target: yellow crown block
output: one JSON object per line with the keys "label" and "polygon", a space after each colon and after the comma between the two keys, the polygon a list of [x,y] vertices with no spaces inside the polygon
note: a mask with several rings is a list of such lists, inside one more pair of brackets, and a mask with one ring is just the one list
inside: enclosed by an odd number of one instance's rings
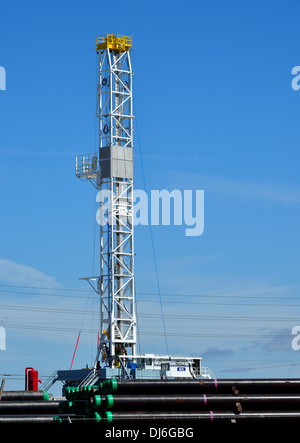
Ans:
{"label": "yellow crown block", "polygon": [[100,36],[96,37],[96,51],[101,50],[107,49],[107,48],[120,52],[124,52],[129,50],[129,49],[132,45],[132,37],[113,34],[106,34],[108,35]]}

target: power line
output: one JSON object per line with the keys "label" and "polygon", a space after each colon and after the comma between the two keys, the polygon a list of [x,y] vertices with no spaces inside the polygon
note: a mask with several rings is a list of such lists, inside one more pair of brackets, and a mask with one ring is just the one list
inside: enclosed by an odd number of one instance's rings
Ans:
{"label": "power line", "polygon": [[[246,316],[236,316],[196,315],[174,314],[165,314],[165,318],[172,320],[176,320],[180,318],[188,320],[198,320],[231,321],[273,321],[275,322],[294,321],[292,322],[299,321],[299,317],[286,317]],[[78,310],[66,308],[67,309],[59,308],[37,307],[32,306],[32,307],[16,305],[9,305],[1,304],[0,307],[2,309],[27,311],[51,313],[55,314],[82,315],[82,310]],[[145,314],[139,314],[139,317],[152,319],[155,318],[159,319],[161,316],[155,313],[149,313]],[[100,315],[99,313],[91,310],[86,310],[85,313],[87,315]]]}
{"label": "power line", "polygon": [[[299,300],[299,296],[291,296],[285,295],[284,297],[278,296],[267,296],[235,295],[225,294],[227,295],[205,294],[190,294],[184,293],[180,294],[176,293],[166,293],[160,292],[160,294],[155,292],[144,292],[136,291],[136,294],[142,295],[146,295],[155,296],[159,295],[167,297],[180,297],[203,298],[220,298],[255,299],[276,299],[281,300],[285,299],[292,300]],[[80,292],[84,293],[89,294],[89,290],[74,289],[68,288],[52,288],[44,287],[26,286],[6,285],[0,284],[0,287],[4,287],[26,289],[46,290],[57,291]],[[0,288],[0,292],[18,293],[32,295],[39,295],[56,296],[55,294],[39,294],[31,292],[12,291],[2,290]],[[64,297],[71,297],[86,298],[79,296],[68,296],[64,294],[58,294],[57,296]]]}
{"label": "power line", "polygon": [[[164,303],[173,304],[197,305],[203,305],[224,306],[248,306],[269,307],[300,307],[300,304],[289,304],[283,303],[279,304],[269,303],[226,303],[215,302],[217,303],[211,302],[198,302],[180,301],[176,301],[164,300]],[[155,303],[157,301],[155,300],[140,300],[139,302],[151,303]]]}
{"label": "power line", "polygon": [[81,292],[85,292],[88,293],[89,291],[87,290],[71,288],[60,288],[46,287],[32,286],[18,285],[14,285],[0,284],[0,287],[4,287],[21,288],[31,289],[44,290],[63,291]]}
{"label": "power line", "polygon": [[[156,279],[159,298],[160,303],[162,322],[163,324],[165,343],[167,355],[169,355],[167,335],[165,322],[164,317],[164,312],[163,305],[160,288],[160,284],[159,280],[157,263],[156,256],[154,241],[154,239],[151,222],[149,226],[151,241],[153,255],[155,272]],[[136,112],[135,111],[136,119],[136,123],[138,143],[140,153],[140,157],[142,173],[144,186],[145,191],[147,192],[146,182],[144,168],[142,152],[141,144],[138,125],[137,116]],[[135,104],[133,101],[133,103],[135,109]]]}
{"label": "power line", "polygon": [[[1,304],[0,307],[1,308],[12,310],[20,310],[24,311],[43,312],[54,313],[65,314],[75,314],[82,315],[82,310],[67,309],[57,308],[34,307],[9,305],[5,305]],[[94,311],[87,312],[91,315],[95,315]]]}
{"label": "power line", "polygon": [[[300,304],[290,304],[282,303],[278,304],[264,303],[228,303],[230,302],[224,303],[216,302],[218,303],[208,302],[203,302],[181,301],[175,300],[177,301],[164,300],[164,303],[186,304],[207,305],[213,305],[248,306],[281,306],[300,307]],[[0,293],[9,293],[29,295],[47,296],[51,297],[78,298],[82,298],[86,299],[86,297],[80,296],[76,296],[61,294],[39,294],[30,292],[16,291],[0,290]],[[199,295],[196,297],[200,297],[211,298],[220,297],[225,299],[232,298],[231,296],[203,296]],[[155,303],[158,300],[150,299],[140,299],[139,302]],[[282,298],[278,297],[279,300],[292,299],[299,299],[299,297],[290,297]],[[251,297],[238,297],[234,296],[234,297],[242,300]],[[97,296],[93,295],[90,299],[97,299]],[[150,293],[136,293],[139,294],[150,295]],[[184,294],[180,297],[190,297],[190,295],[184,295]],[[263,299],[266,297],[259,297],[259,299]],[[172,296],[178,297],[178,294]],[[266,299],[272,299],[270,296]],[[171,296],[171,293],[166,295]]]}
{"label": "power line", "polygon": [[[246,338],[265,338],[269,339],[278,338],[291,338],[291,334],[244,334],[239,332],[236,334],[228,333],[224,332],[220,333],[191,333],[193,334],[182,332],[168,332],[168,336],[179,337],[192,337],[229,338],[243,339]],[[19,324],[6,324],[5,326],[8,330],[9,328],[16,329],[39,330],[47,331],[66,332],[78,332],[78,330],[74,328],[59,327],[47,326],[39,326]],[[156,337],[164,336],[164,332],[155,331],[151,330],[152,331],[144,331],[140,332],[141,335],[148,336],[158,336]],[[93,333],[96,331],[92,329],[83,328],[82,331],[84,333]]]}

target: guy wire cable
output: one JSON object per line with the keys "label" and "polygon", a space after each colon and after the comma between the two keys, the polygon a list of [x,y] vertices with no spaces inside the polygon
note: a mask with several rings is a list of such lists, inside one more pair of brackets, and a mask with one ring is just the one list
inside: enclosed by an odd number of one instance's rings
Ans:
{"label": "guy wire cable", "polygon": [[[160,288],[158,272],[157,265],[155,249],[154,241],[151,223],[149,223],[150,234],[151,238],[152,248],[154,260],[155,273],[156,277],[158,291],[160,303],[164,333],[167,355],[169,355],[167,336],[165,323],[164,316],[163,306]],[[145,192],[147,192],[147,188],[146,184],[144,168],[142,154],[141,145],[138,126],[137,116],[136,112],[135,103],[133,99],[133,104],[136,123],[137,134],[139,150],[140,154],[141,166],[144,186]]]}

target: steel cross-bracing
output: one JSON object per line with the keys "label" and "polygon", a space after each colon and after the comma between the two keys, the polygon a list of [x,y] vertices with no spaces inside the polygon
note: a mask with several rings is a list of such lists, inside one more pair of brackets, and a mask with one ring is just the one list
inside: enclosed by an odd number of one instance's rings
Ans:
{"label": "steel cross-bracing", "polygon": [[100,297],[100,334],[95,365],[99,360],[110,367],[119,367],[120,363],[119,355],[136,355],[136,325],[134,271],[133,202],[133,140],[132,71],[130,54],[132,41],[130,37],[110,34],[96,38],[96,47],[99,63],[97,105],[97,115],[99,123],[99,152],[76,157],[76,174],[79,178],[91,181],[98,191],[97,200],[99,204],[97,219],[100,226],[100,276],[86,278]]}

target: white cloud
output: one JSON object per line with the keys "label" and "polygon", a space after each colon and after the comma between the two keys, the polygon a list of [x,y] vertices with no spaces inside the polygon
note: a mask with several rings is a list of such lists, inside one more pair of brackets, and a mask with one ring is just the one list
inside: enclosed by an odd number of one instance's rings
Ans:
{"label": "white cloud", "polygon": [[73,153],[69,151],[60,150],[42,151],[33,150],[19,149],[9,149],[1,148],[0,150],[0,154],[20,155],[31,156],[59,156],[70,155],[74,156],[74,153]]}
{"label": "white cloud", "polygon": [[[268,342],[263,344],[263,350],[267,352],[291,351],[292,349],[292,341],[293,337],[291,334],[291,328],[284,328],[282,329],[278,329],[269,333],[270,337],[273,337]],[[275,337],[271,336],[275,335]]]}
{"label": "white cloud", "polygon": [[43,272],[30,266],[25,265],[13,262],[9,260],[4,258],[0,258],[0,281],[10,284],[23,285],[27,285],[33,287],[49,287],[53,288],[60,287],[59,283],[56,281],[55,277],[49,276]]}
{"label": "white cloud", "polygon": [[245,198],[253,198],[263,200],[273,201],[279,203],[289,204],[290,203],[300,203],[300,190],[283,185],[274,183],[252,182],[235,181],[227,179],[211,178],[206,178],[203,179],[206,181],[208,187],[214,191],[222,194],[233,195]]}
{"label": "white cloud", "polygon": [[172,182],[178,185],[178,183],[184,183],[185,189],[202,189],[206,192],[217,193],[215,194],[246,198],[254,198],[260,200],[271,201],[282,204],[300,203],[300,188],[289,186],[284,184],[261,182],[241,181],[218,177],[199,174],[188,174],[175,171],[169,171],[168,181],[169,185]]}

